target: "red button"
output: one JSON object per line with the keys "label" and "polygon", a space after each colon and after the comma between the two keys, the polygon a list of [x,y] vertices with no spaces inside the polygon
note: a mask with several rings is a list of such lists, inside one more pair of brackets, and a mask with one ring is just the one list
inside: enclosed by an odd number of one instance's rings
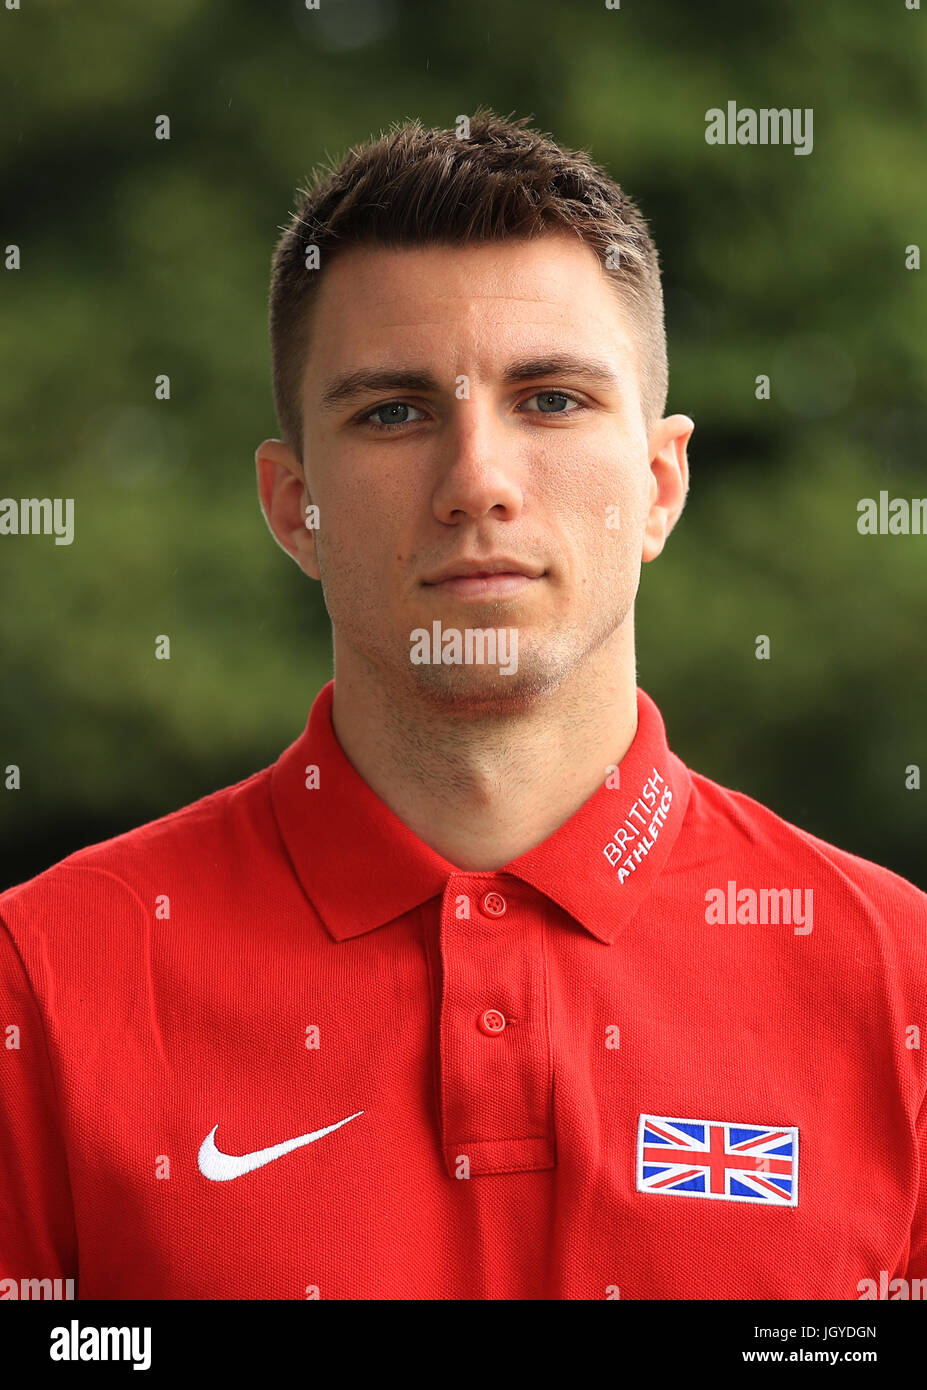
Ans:
{"label": "red button", "polygon": [[483,897],[480,905],[483,912],[490,916],[497,917],[504,915],[507,910],[507,903],[504,897],[498,892],[491,891]]}
{"label": "red button", "polygon": [[483,1012],[478,1022],[478,1026],[485,1034],[492,1035],[500,1033],[506,1026],[506,1020],[499,1010],[490,1009]]}

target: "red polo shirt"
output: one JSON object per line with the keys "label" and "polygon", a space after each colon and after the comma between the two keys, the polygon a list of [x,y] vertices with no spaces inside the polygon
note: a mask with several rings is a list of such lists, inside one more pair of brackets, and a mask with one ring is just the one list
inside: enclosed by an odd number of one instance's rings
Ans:
{"label": "red polo shirt", "polygon": [[395,817],[348,763],[332,731],[332,682],[316,698],[304,733],[272,767],[164,818],[77,853],[0,898],[0,1293],[10,1298],[24,1278],[75,1278],[79,1299],[590,1299],[859,1298],[867,1280],[927,1277],[927,1152],[924,1057],[926,896],[903,878],[801,832],[749,798],[690,771],[669,749],[657,705],[638,691],[638,730],[621,766],[553,836],[495,873],[462,872],[431,850]]}

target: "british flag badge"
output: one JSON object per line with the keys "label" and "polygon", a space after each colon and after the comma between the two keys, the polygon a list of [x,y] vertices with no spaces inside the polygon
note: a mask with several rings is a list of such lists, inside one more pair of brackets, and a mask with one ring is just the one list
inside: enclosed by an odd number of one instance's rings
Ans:
{"label": "british flag badge", "polygon": [[673,1119],[642,1114],[639,1123],[637,1150],[637,1191],[789,1206],[798,1205],[798,1128],[702,1120]]}

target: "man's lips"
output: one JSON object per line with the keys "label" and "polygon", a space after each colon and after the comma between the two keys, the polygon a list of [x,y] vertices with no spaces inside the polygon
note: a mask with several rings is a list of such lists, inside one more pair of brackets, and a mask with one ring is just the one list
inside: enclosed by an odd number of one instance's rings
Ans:
{"label": "man's lips", "polygon": [[422,583],[424,587],[461,598],[503,598],[515,595],[536,584],[547,575],[547,570],[514,557],[497,556],[493,557],[460,558],[431,573]]}
{"label": "man's lips", "polygon": [[548,571],[536,565],[513,557],[495,556],[493,557],[461,557],[432,572],[420,582],[426,585],[435,585],[450,579],[460,577],[483,577],[498,574],[515,574],[537,579]]}
{"label": "man's lips", "polygon": [[519,593],[531,586],[537,585],[544,578],[544,574],[534,577],[523,573],[502,571],[483,574],[473,574],[453,576],[424,586],[444,594],[452,594],[458,597],[488,598],[505,597]]}

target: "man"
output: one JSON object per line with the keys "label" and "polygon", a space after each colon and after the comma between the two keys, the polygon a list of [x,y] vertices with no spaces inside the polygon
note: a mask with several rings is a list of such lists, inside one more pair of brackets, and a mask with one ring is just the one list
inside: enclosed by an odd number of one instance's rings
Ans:
{"label": "man", "polygon": [[670,751],[657,705],[636,684],[633,609],[642,564],[658,557],[685,504],[691,418],[665,414],[666,358],[657,256],[640,212],[600,168],[526,127],[480,111],[464,132],[428,131],[411,122],[358,149],[306,190],[274,256],[270,319],[279,439],[264,440],[256,454],[260,500],[272,535],[322,591],[333,625],[335,678],[316,696],[304,732],[272,767],[160,820],[78,853],[1,897],[4,1052],[0,1275],[77,1279],[79,1298],[280,1299],[857,1298],[927,1276],[923,1061],[925,895],[906,880],[791,826],[754,801],[691,771]]}

